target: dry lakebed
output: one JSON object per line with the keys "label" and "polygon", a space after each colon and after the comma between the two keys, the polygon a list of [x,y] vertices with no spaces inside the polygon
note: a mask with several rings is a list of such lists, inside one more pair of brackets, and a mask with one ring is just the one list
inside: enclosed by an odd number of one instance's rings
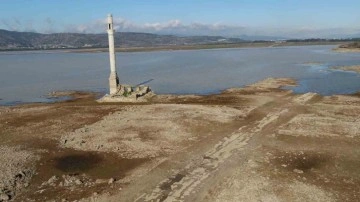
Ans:
{"label": "dry lakebed", "polygon": [[72,92],[73,100],[49,104],[32,104],[0,107],[0,201],[204,201],[360,201],[360,94],[321,96],[315,93],[295,94],[281,87],[297,84],[294,80],[285,78],[269,78],[243,88],[228,89],[219,94],[202,96],[194,95],[156,95],[147,103],[97,103],[95,99],[96,95],[90,93]]}

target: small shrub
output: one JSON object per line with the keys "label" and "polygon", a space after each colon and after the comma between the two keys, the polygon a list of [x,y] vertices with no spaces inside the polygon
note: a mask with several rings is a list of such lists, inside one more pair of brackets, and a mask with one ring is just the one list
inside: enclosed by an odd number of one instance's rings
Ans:
{"label": "small shrub", "polygon": [[125,91],[123,94],[124,97],[127,97],[131,95],[131,92],[129,92]]}

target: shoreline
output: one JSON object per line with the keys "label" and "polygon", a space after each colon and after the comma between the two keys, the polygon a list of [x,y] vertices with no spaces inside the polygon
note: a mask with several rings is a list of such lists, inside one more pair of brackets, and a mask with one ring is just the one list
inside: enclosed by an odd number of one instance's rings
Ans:
{"label": "shoreline", "polygon": [[337,66],[330,68],[333,69],[340,70],[349,72],[360,73],[360,65],[354,65],[350,66]]}
{"label": "shoreline", "polygon": [[[64,91],[55,91],[47,93],[48,99],[52,101],[45,102],[47,101],[41,102],[24,102],[14,101],[13,104],[3,104],[5,105],[0,104],[0,107],[12,107],[38,105],[49,105],[53,104],[62,103],[75,102],[79,100],[82,101],[86,100],[88,102],[96,102],[100,98],[107,94],[103,92],[91,91],[84,91],[68,90]],[[217,91],[212,93],[200,94],[189,93],[189,94],[178,93],[170,94],[172,93],[162,94],[155,94],[161,96],[188,96],[192,97],[201,96],[215,96],[220,95],[232,89],[238,89],[245,88],[254,84],[249,84],[244,86],[232,87]],[[335,69],[344,71],[348,71],[356,73],[360,73],[360,65],[356,65],[354,66],[350,66],[332,67],[329,69]],[[359,95],[360,91],[353,93],[338,93],[332,95],[343,95],[354,96]],[[298,80],[293,78],[288,78],[292,80],[297,84],[291,85],[287,85],[283,87],[294,87],[298,85]],[[138,102],[123,102],[123,104],[141,104],[141,102],[137,103]],[[122,102],[103,102],[103,104],[113,104],[120,103]],[[280,88],[286,90],[293,91],[289,88]],[[260,80],[254,83],[262,82]],[[303,93],[295,93],[298,94],[305,94]],[[307,92],[311,94],[311,91]],[[328,96],[333,96],[331,95],[325,95]],[[324,94],[320,96],[325,96]],[[56,100],[51,100],[53,98]],[[142,104],[146,104],[146,102]]]}
{"label": "shoreline", "polygon": [[[341,42],[273,42],[249,42],[230,44],[213,44],[191,45],[162,46],[150,47],[116,47],[115,50],[117,52],[142,52],[163,51],[167,51],[190,50],[203,50],[220,49],[243,48],[263,48],[295,46],[306,46],[329,45],[341,45]],[[45,51],[52,51],[68,53],[94,53],[109,52],[107,47],[102,48],[87,48],[65,49],[50,49],[42,50],[34,49],[12,50],[0,50],[0,53],[23,52],[30,51],[28,52]]]}
{"label": "shoreline", "polygon": [[[120,47],[115,48],[115,52],[143,52],[170,51],[193,50],[206,50],[225,49],[248,48],[266,48],[281,47],[304,46],[330,45],[339,45],[342,43],[334,42],[308,42],[310,43],[302,42],[286,42],[282,43],[274,42],[248,42],[250,43],[228,44],[215,44],[193,45],[167,46],[151,47],[144,47],[122,48],[118,48]],[[85,49],[69,50],[68,53],[91,53],[108,52],[108,48],[98,48],[96,49]]]}
{"label": "shoreline", "polygon": [[333,51],[341,53],[360,53],[360,48],[344,48],[336,47],[338,48],[334,48]]}
{"label": "shoreline", "polygon": [[0,104],[0,107],[12,107],[21,106],[32,105],[53,104],[67,102],[71,102],[87,98],[92,98],[96,100],[97,99],[104,95],[105,93],[94,91],[83,91],[69,90],[67,91],[53,91],[46,94],[46,99],[49,101],[42,101],[44,102],[39,101],[33,102],[30,101],[26,102],[20,101],[16,101],[8,102],[4,104]]}

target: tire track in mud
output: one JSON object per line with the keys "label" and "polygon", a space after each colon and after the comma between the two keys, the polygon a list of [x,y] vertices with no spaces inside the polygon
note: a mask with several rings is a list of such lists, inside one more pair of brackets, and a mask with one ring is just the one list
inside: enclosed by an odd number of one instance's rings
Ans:
{"label": "tire track in mud", "polygon": [[174,201],[185,201],[186,198],[195,192],[200,185],[215,172],[217,171],[219,166],[232,156],[233,152],[238,152],[245,149],[245,148],[252,136],[261,132],[263,128],[275,122],[279,119],[280,116],[288,112],[288,109],[273,111],[259,121],[258,121],[253,124],[239,128],[238,130],[232,133],[230,137],[226,137],[224,138],[210,150],[204,154],[200,160],[190,163],[181,171],[159,183],[155,189],[150,193],[145,193],[143,194],[135,200],[136,202],[155,201],[173,202]]}

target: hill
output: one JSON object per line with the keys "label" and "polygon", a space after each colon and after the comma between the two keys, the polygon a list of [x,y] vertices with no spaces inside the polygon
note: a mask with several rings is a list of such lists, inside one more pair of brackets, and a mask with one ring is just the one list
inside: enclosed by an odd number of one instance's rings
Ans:
{"label": "hill", "polygon": [[[91,48],[108,47],[107,33],[95,34],[64,33],[45,34],[30,32],[20,32],[4,30],[0,30],[0,50],[10,50],[33,49],[50,49],[73,48]],[[162,35],[146,33],[124,32],[115,33],[115,47],[150,47],[176,45],[194,45],[205,44],[228,43],[237,43],[245,41],[238,38],[229,38],[218,36],[189,36],[183,37],[172,35]]]}

